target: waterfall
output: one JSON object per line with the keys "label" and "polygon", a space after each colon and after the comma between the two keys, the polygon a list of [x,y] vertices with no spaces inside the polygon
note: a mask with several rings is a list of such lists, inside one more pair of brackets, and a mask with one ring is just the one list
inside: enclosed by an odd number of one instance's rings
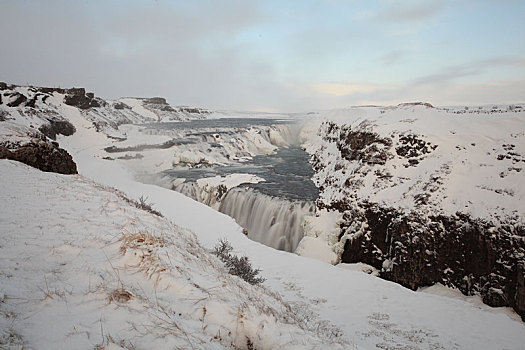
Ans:
{"label": "waterfall", "polygon": [[304,217],[314,213],[315,207],[313,203],[307,202],[293,202],[278,198],[267,196],[251,190],[239,188],[234,188],[225,195],[220,204],[219,211],[234,218],[240,226],[244,227],[248,232],[248,237],[273,248],[290,252],[294,252],[303,236],[303,227]]}

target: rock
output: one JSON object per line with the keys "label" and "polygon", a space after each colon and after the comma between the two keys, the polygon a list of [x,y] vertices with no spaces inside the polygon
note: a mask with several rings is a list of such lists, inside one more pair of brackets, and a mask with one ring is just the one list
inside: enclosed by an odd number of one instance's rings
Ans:
{"label": "rock", "polygon": [[3,145],[0,145],[0,159],[8,159],[18,161],[47,172],[53,172],[63,174],[77,174],[77,168],[70,154],[66,151],[51,143],[35,139],[31,143],[19,146],[17,149],[9,149]]}
{"label": "rock", "polygon": [[0,110],[0,121],[5,121],[9,119],[11,118],[8,118],[9,114],[8,112],[4,110]]}
{"label": "rock", "polygon": [[71,123],[66,120],[48,120],[49,123],[44,125],[40,126],[38,130],[44,134],[44,135],[53,140],[56,140],[56,135],[58,134],[66,136],[72,136],[76,131],[75,127]]}
{"label": "rock", "polygon": [[[361,203],[345,214],[346,221],[342,226],[342,232],[356,232],[354,227],[367,227],[364,231],[348,236],[341,259],[343,263],[364,262],[381,270],[380,277],[399,283],[413,290],[438,283],[457,288],[466,295],[480,294],[485,303],[493,307],[506,306],[513,307],[520,316],[525,317],[524,255],[525,251],[525,227],[510,223],[495,224],[460,213],[452,216],[429,216],[414,212],[406,214],[392,208],[384,208],[377,204]],[[388,268],[384,268],[387,261]]]}
{"label": "rock", "polygon": [[419,106],[423,106],[429,108],[434,108],[434,106],[429,103],[417,102],[413,102],[409,103],[404,103],[398,104],[398,107],[402,107]]}
{"label": "rock", "polygon": [[153,97],[151,98],[145,98],[143,99],[144,103],[149,104],[167,104],[167,102],[165,98],[159,97]]}
{"label": "rock", "polygon": [[101,107],[103,103],[100,101],[104,101],[95,97],[93,93],[86,93],[84,88],[73,88],[66,90],[66,95],[64,99],[64,103],[82,109],[86,109],[96,107]]}
{"label": "rock", "polygon": [[17,107],[19,106],[26,101],[27,101],[27,97],[24,95],[17,92],[16,92],[12,95],[17,97],[15,99],[15,100],[8,103],[7,106],[10,107]]}
{"label": "rock", "polygon": [[328,122],[327,138],[329,138],[336,143],[338,149],[341,153],[342,158],[348,161],[361,161],[368,164],[385,164],[389,156],[388,151],[392,144],[392,140],[388,138],[381,138],[378,134],[364,130],[365,126],[361,129],[354,130],[349,126],[339,126],[332,122]]}
{"label": "rock", "polygon": [[525,262],[521,262],[521,263],[517,265],[516,282],[517,282],[516,293],[516,303],[515,308],[521,316],[523,321],[525,322]]}
{"label": "rock", "polygon": [[46,94],[52,94],[55,92],[59,93],[64,94],[66,93],[66,89],[60,88],[43,87],[39,87],[38,90],[39,91]]}
{"label": "rock", "polygon": [[131,109],[131,107],[127,105],[126,104],[121,102],[118,102],[114,104],[113,107],[118,110],[129,109]]}

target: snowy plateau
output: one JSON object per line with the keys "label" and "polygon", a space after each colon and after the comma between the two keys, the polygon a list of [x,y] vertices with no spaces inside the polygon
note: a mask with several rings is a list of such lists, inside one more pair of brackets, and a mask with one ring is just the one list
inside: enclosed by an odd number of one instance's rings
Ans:
{"label": "snowy plateau", "polygon": [[[0,83],[0,349],[504,349],[525,349],[525,170],[525,106],[436,107],[423,103],[409,103],[391,107],[370,106],[297,114],[282,114],[218,111],[171,105],[163,98],[125,98],[109,102],[81,89],[25,87]],[[229,241],[236,255],[248,257],[266,281],[253,285],[230,273],[213,251],[220,239]],[[265,171],[269,165],[286,166],[282,172]],[[306,156],[307,171],[293,163]],[[302,188],[305,179],[312,182],[311,190]],[[278,184],[282,178],[298,182]]]}

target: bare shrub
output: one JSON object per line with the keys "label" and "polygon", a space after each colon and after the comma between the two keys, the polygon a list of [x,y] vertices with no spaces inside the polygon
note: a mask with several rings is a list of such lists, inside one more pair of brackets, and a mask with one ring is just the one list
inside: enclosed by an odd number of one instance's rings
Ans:
{"label": "bare shrub", "polygon": [[159,212],[153,209],[153,207],[151,207],[155,204],[151,203],[151,204],[147,202],[148,198],[149,197],[140,196],[138,201],[132,201],[134,205],[138,208],[149,212],[160,217],[164,216]]}
{"label": "bare shrub", "polygon": [[248,257],[245,256],[239,257],[231,253],[233,249],[230,243],[226,240],[221,239],[218,244],[214,247],[213,254],[219,257],[220,260],[224,262],[229,271],[230,274],[237,276],[249,283],[253,285],[258,285],[264,282],[265,278],[258,276],[261,270],[252,267]]}

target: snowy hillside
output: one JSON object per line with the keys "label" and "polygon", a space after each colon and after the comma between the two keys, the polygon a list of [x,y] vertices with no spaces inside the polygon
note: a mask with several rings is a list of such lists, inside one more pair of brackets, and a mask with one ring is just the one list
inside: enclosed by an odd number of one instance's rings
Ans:
{"label": "snowy hillside", "polygon": [[[174,107],[168,104],[166,100],[160,97],[148,98],[123,98],[116,101],[107,101],[97,97],[92,93],[87,92],[82,88],[73,88],[69,89],[32,87],[11,85],[0,82],[0,117],[9,119],[8,115],[12,113],[19,114],[35,128],[47,127],[56,129],[58,123],[65,122],[58,108],[62,105],[67,105],[79,108],[86,119],[92,122],[93,126],[108,133],[115,132],[119,125],[137,123],[177,121],[182,120],[206,118],[211,112],[201,108],[181,107]],[[54,139],[54,133],[47,133],[50,137]],[[59,129],[55,134],[60,133]]]}
{"label": "snowy hillside", "polygon": [[333,111],[311,121],[303,136],[316,173],[314,179],[320,190],[317,206],[342,214],[339,231],[323,239],[342,263],[364,262],[378,269],[382,277],[398,282],[412,289],[439,283],[458,288],[467,295],[479,294],[487,304],[494,306],[511,305],[525,318],[525,171],[525,115],[522,106],[495,110],[436,109],[422,104],[406,104],[391,108],[357,108]]}
{"label": "snowy hillside", "polygon": [[123,194],[81,178],[42,172],[12,161],[1,161],[1,222],[0,253],[2,264],[0,272],[0,348],[61,349],[112,349],[161,348],[222,348],[257,349],[323,347],[344,348],[345,343],[334,326],[309,319],[311,311],[304,307],[298,310],[267,289],[250,285],[236,277],[230,276],[219,260],[201,247],[192,233],[150,213],[136,208]]}
{"label": "snowy hillside", "polygon": [[[328,349],[522,349],[525,342],[525,326],[511,308],[492,308],[479,302],[479,297],[449,297],[458,291],[437,285],[419,293],[374,276],[379,275],[410,287],[438,283],[458,288],[463,292],[504,301],[519,312],[522,252],[523,172],[508,169],[519,167],[523,150],[523,113],[518,110],[478,113],[406,105],[390,108],[358,108],[314,114],[297,130],[279,126],[217,131],[214,126],[196,136],[176,130],[153,130],[134,124],[152,121],[151,108],[141,99],[121,99],[115,103],[127,103],[122,115],[108,107],[89,107],[98,100],[85,94],[89,106],[66,104],[66,92],[51,91],[48,97],[36,97],[37,109],[23,104],[11,107],[13,87],[7,87],[1,92],[0,149],[13,159],[23,144],[38,149],[36,138],[51,148],[46,153],[69,152],[80,175],[60,175],[42,172],[12,161],[1,160],[0,211],[0,347],[45,349],[50,348],[142,349],[153,348]],[[259,154],[270,154],[288,145],[297,134],[311,156],[320,193],[316,213],[303,221],[306,233],[296,253],[341,263],[334,265],[267,247],[248,238],[245,231],[233,219],[168,188],[137,181],[137,174],[154,174],[180,163],[192,168],[240,163]],[[262,286],[252,286],[228,274],[223,264],[208,252],[224,237],[231,242],[237,255],[247,255],[266,280]],[[234,185],[263,181],[252,175],[198,179],[196,198],[218,208],[217,192],[237,198]],[[164,218],[136,208],[134,202],[143,195]],[[56,141],[38,129],[49,124]],[[513,289],[517,293],[513,305],[507,297]],[[446,245],[450,227],[457,235]],[[26,88],[13,88],[33,100]],[[436,280],[425,280],[428,270]],[[490,238],[482,234],[492,226]],[[450,258],[458,261],[458,267],[450,265]],[[496,192],[505,188],[514,195]],[[116,120],[126,117],[125,126]],[[477,254],[481,260],[467,260]],[[458,281],[465,281],[466,292]]]}

